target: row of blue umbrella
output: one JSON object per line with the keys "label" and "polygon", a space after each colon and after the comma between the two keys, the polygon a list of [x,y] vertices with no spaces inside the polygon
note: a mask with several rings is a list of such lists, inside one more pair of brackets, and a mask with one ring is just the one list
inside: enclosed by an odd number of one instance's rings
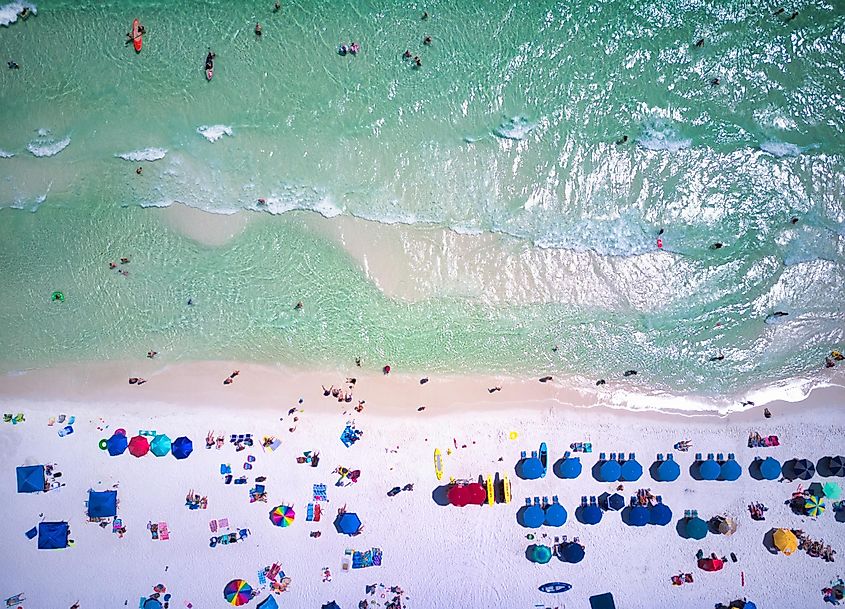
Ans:
{"label": "row of blue umbrella", "polygon": [[[670,508],[661,502],[649,507],[637,505],[624,509],[625,500],[620,494],[614,494],[609,497],[607,503],[608,509],[615,510],[622,509],[623,522],[631,526],[642,526],[649,524],[664,526],[672,520],[672,513]],[[566,521],[568,516],[564,507],[557,503],[551,503],[544,508],[539,505],[524,506],[517,514],[518,522],[528,528],[538,528],[544,525],[549,526],[562,526]],[[593,525],[598,524],[604,515],[600,506],[596,504],[590,504],[579,507],[576,511],[576,518],[584,524]]]}

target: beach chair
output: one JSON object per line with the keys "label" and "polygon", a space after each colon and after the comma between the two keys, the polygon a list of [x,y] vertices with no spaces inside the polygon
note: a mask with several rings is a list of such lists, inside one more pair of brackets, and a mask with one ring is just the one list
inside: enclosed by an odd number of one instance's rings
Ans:
{"label": "beach chair", "polygon": [[220,467],[220,473],[221,475],[230,474],[231,472],[231,465],[229,464],[221,464]]}
{"label": "beach chair", "polygon": [[536,451],[531,451],[531,457],[534,458],[539,458],[538,453],[538,451],[534,450]]}
{"label": "beach chair", "polygon": [[599,461],[606,461],[606,453],[602,452],[600,452],[599,455]]}
{"label": "beach chair", "polygon": [[559,499],[557,495],[553,495],[552,498],[552,502],[553,504],[557,504],[559,503]]}
{"label": "beach chair", "polygon": [[583,452],[588,453],[592,453],[592,444],[589,442],[585,443],[584,442]]}
{"label": "beach chair", "polygon": [[662,453],[658,453],[656,459],[659,462],[663,462],[664,460],[664,456]]}
{"label": "beach chair", "polygon": [[526,506],[530,506],[532,505],[530,497],[525,499],[525,504]]}
{"label": "beach chair", "polygon": [[714,460],[714,453],[708,453],[707,456],[707,460]]}
{"label": "beach chair", "polygon": [[717,461],[724,461],[724,454],[722,453],[717,453],[716,458]]}
{"label": "beach chair", "polygon": [[635,453],[631,452],[633,453],[629,453],[628,460],[635,460],[636,458]]}
{"label": "beach chair", "polygon": [[260,585],[266,585],[267,583],[266,573],[265,570],[261,570],[257,572],[257,576],[259,584]]}
{"label": "beach chair", "polygon": [[520,456],[521,459],[526,459],[527,457],[527,452],[525,451],[521,451]]}
{"label": "beach chair", "polygon": [[547,496],[543,496],[542,499],[542,503],[543,507],[545,507],[549,505],[548,497]]}
{"label": "beach chair", "polygon": [[245,529],[240,529],[238,532],[238,539],[241,540],[245,539],[249,534],[250,533],[249,529],[243,528]]}
{"label": "beach chair", "polygon": [[235,434],[231,434],[230,441],[230,443],[235,443],[237,440],[237,435]]}
{"label": "beach chair", "polygon": [[687,519],[691,518],[691,510],[684,510],[684,518]]}
{"label": "beach chair", "polygon": [[702,453],[696,453],[695,456],[695,461],[701,461],[703,460],[702,455]]}
{"label": "beach chair", "polygon": [[224,484],[228,485],[232,483],[233,477],[233,475],[231,474],[227,474],[224,479]]}
{"label": "beach chair", "polygon": [[539,496],[535,496],[534,499],[534,505],[540,505],[540,500]]}
{"label": "beach chair", "polygon": [[611,452],[610,455],[610,461],[614,461],[617,460],[617,455],[615,452]]}
{"label": "beach chair", "polygon": [[667,453],[666,458],[667,461],[674,461],[674,458],[672,454],[671,453]]}
{"label": "beach chair", "polygon": [[162,540],[169,540],[169,533],[168,524],[165,522],[161,522],[158,527],[159,529],[159,538]]}
{"label": "beach chair", "polygon": [[306,521],[310,522],[313,521],[314,515],[314,504],[310,502],[307,506]]}
{"label": "beach chair", "polygon": [[314,513],[314,520],[315,522],[319,522],[321,518],[321,506],[319,503],[315,504]]}
{"label": "beach chair", "polygon": [[728,453],[728,460],[735,460],[735,454],[733,453]]}
{"label": "beach chair", "polygon": [[587,498],[587,496],[582,496],[581,499],[581,504],[580,502],[581,507],[586,507],[588,503]]}
{"label": "beach chair", "polygon": [[589,500],[589,504],[592,505],[597,505],[597,501],[596,496],[590,496]]}

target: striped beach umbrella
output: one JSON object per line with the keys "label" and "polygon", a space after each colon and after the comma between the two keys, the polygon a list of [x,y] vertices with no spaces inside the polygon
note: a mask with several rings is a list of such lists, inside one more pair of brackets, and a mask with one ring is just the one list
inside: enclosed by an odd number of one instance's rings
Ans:
{"label": "striped beach umbrella", "polygon": [[252,599],[253,591],[251,587],[245,580],[239,579],[235,579],[226,584],[223,591],[223,595],[226,601],[235,606],[243,605],[247,603]]}
{"label": "striped beach umbrella", "polygon": [[804,506],[808,516],[815,517],[821,515],[825,509],[825,503],[824,498],[811,495],[806,499]]}
{"label": "striped beach umbrella", "polygon": [[295,513],[292,507],[283,505],[279,505],[271,510],[269,516],[274,525],[282,527],[287,527],[291,525],[295,518]]}

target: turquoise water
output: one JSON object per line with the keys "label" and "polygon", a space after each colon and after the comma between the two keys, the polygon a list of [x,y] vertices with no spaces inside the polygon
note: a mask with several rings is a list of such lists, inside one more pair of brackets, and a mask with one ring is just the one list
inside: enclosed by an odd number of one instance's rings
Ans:
{"label": "turquoise water", "polygon": [[[843,344],[845,189],[842,85],[845,80],[845,7],[841,3],[801,2],[776,17],[772,7],[736,2],[484,2],[288,2],[274,15],[270,3],[54,2],[37,4],[37,15],[10,23],[14,8],[0,7],[2,60],[20,63],[21,70],[0,70],[0,308],[6,321],[0,333],[4,369],[92,358],[141,357],[153,346],[175,358],[228,357],[302,364],[391,363],[399,369],[531,373],[542,371],[611,376],[633,367],[647,383],[677,390],[719,392],[816,371],[828,351]],[[567,250],[584,262],[569,278],[533,277],[525,302],[442,295],[412,303],[383,295],[339,245],[308,228],[305,215],[313,213],[510,236],[532,251]],[[221,214],[261,212],[264,217],[229,244],[211,249],[172,232],[146,209],[178,202]],[[122,43],[135,15],[149,31],[139,55]],[[132,255],[130,277],[107,272],[106,263],[122,255]],[[202,69],[208,47],[217,52],[214,80],[206,82]],[[336,45],[355,41],[363,46],[358,56],[338,56]],[[400,57],[406,47],[423,59],[419,70]],[[57,286],[69,296],[62,306],[47,301]],[[791,313],[774,324],[764,321],[776,309]],[[520,285],[524,278],[505,273],[503,281]],[[665,253],[657,253],[656,236],[661,228]],[[301,313],[290,308],[299,299],[309,303]],[[251,31],[258,20],[264,28],[260,40]]]}

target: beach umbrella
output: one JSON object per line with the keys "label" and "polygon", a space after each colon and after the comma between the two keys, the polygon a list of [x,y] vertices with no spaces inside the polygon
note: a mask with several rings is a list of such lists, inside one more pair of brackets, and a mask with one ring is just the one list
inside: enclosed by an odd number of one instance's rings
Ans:
{"label": "beach umbrella", "polygon": [[766,459],[759,462],[760,475],[767,480],[775,480],[781,475],[781,463],[772,457],[767,457]]}
{"label": "beach umbrella", "polygon": [[601,521],[602,517],[602,510],[596,505],[591,504],[582,508],[581,519],[585,524],[595,525]]}
{"label": "beach umbrella", "polygon": [[17,487],[17,492],[22,493],[43,492],[46,480],[45,475],[45,469],[43,465],[33,465],[31,466],[22,466],[16,468]]}
{"label": "beach umbrella", "polygon": [[824,496],[822,484],[819,482],[815,482],[810,484],[807,490],[810,493],[808,494],[818,497]]}
{"label": "beach umbrella", "polygon": [[608,482],[617,481],[621,474],[621,465],[616,461],[605,461],[600,465],[599,472],[600,481]]}
{"label": "beach umbrella", "polygon": [[658,503],[650,508],[649,521],[652,525],[665,526],[672,520],[672,513],[670,508],[662,503]]}
{"label": "beach umbrella", "polygon": [[715,460],[709,459],[708,460],[699,462],[699,473],[702,479],[707,480],[716,480],[719,476],[721,472],[721,468]]}
{"label": "beach umbrella", "polygon": [[562,552],[562,556],[565,562],[572,563],[578,563],[584,558],[585,554],[584,547],[577,543],[571,542],[563,546]]}
{"label": "beach umbrella", "polygon": [[171,447],[171,454],[177,459],[185,459],[192,453],[193,449],[192,441],[188,438],[182,435],[174,440]]}
{"label": "beach umbrella", "polygon": [[235,606],[243,605],[249,602],[252,597],[252,588],[245,580],[239,579],[235,579],[226,584],[223,591],[223,595],[226,601]]}
{"label": "beach umbrella", "polygon": [[269,516],[272,523],[277,526],[284,527],[290,526],[293,522],[295,517],[295,513],[292,507],[283,505],[280,505],[275,507],[270,511]]}
{"label": "beach umbrella", "polygon": [[522,516],[522,525],[531,528],[539,528],[545,520],[545,514],[542,508],[538,505],[532,505],[524,508]]}
{"label": "beach umbrella", "polygon": [[144,436],[136,435],[128,442],[128,449],[131,454],[136,457],[141,457],[145,455],[149,452],[150,446],[148,439]]}
{"label": "beach umbrella", "polygon": [[804,505],[807,515],[812,517],[816,517],[822,514],[825,509],[825,502],[823,497],[812,495],[810,495],[806,500]]}
{"label": "beach umbrella", "polygon": [[719,533],[726,536],[729,536],[736,532],[737,528],[737,523],[734,519],[730,518],[723,517],[719,518],[718,529]]}
{"label": "beach umbrella", "polygon": [[534,544],[529,549],[530,561],[541,564],[545,564],[549,562],[553,554],[551,548],[545,545]]}
{"label": "beach umbrella", "polygon": [[339,514],[335,520],[334,525],[338,533],[352,536],[358,533],[361,527],[361,522],[356,513],[347,512]]}
{"label": "beach umbrella", "polygon": [[708,529],[707,523],[699,517],[688,518],[685,524],[685,533],[687,537],[698,540],[702,539],[707,535]]}
{"label": "beach umbrella", "polygon": [[776,548],[784,554],[788,556],[795,552],[798,547],[798,541],[796,536],[791,530],[782,528],[776,530],[773,535],[773,541]]}
{"label": "beach umbrella", "polygon": [[564,507],[558,503],[552,503],[545,508],[545,524],[549,526],[562,526],[566,521],[567,517],[567,513]]}
{"label": "beach umbrella", "polygon": [[150,445],[150,450],[155,456],[160,457],[169,453],[171,449],[172,440],[165,434],[155,436]]}
{"label": "beach umbrella", "polygon": [[466,485],[466,490],[468,502],[469,504],[482,505],[487,501],[487,492],[485,488],[482,484],[476,482]]}
{"label": "beach umbrella", "polygon": [[719,478],[722,480],[731,481],[736,481],[741,475],[742,469],[738,462],[733,459],[730,459],[721,465]]}
{"label": "beach umbrella", "polygon": [[790,479],[797,479],[808,480],[812,478],[815,472],[815,467],[812,462],[806,459],[793,459],[787,463],[788,467],[788,473],[791,475],[786,476]]}
{"label": "beach umbrella", "polygon": [[634,459],[630,459],[622,463],[620,476],[621,480],[630,482],[638,480],[642,476],[643,470],[642,466]]}
{"label": "beach umbrella", "polygon": [[117,456],[123,454],[126,450],[128,446],[128,441],[124,433],[123,435],[114,434],[107,440],[106,445],[107,451],[110,456]]}
{"label": "beach umbrella", "polygon": [[836,483],[832,482],[828,482],[823,485],[823,490],[824,496],[831,500],[831,501],[835,501],[839,499],[841,495],[841,488]]}
{"label": "beach umbrella", "polygon": [[142,609],[163,609],[163,605],[159,600],[152,598],[147,598],[142,605]]}
{"label": "beach umbrella", "polygon": [[564,459],[560,464],[557,474],[560,477],[566,479],[573,479],[578,477],[582,471],[582,465],[579,457],[570,457]]}
{"label": "beach umbrella", "polygon": [[465,506],[469,503],[467,491],[465,485],[452,485],[447,492],[447,499],[451,505],[461,507]]}
{"label": "beach umbrella", "polygon": [[705,571],[711,572],[720,571],[724,567],[724,563],[721,559],[715,558],[705,558],[698,561],[698,567]]}
{"label": "beach umbrella", "polygon": [[845,457],[841,456],[836,456],[830,458],[828,462],[828,468],[832,476],[836,476],[841,477],[845,476]]}
{"label": "beach umbrella", "polygon": [[330,602],[322,605],[321,609],[341,609],[339,605],[334,601]]}
{"label": "beach umbrella", "polygon": [[542,462],[537,458],[532,457],[521,460],[518,464],[517,469],[517,474],[520,478],[532,480],[535,479],[539,479],[543,474],[543,469]]}
{"label": "beach umbrella", "polygon": [[668,460],[661,462],[657,469],[657,477],[658,481],[670,482],[676,480],[680,475],[680,466],[673,460]]}
{"label": "beach umbrella", "polygon": [[619,493],[615,493],[607,498],[607,505],[609,510],[619,510],[625,507],[625,500],[623,496]]}
{"label": "beach umbrella", "polygon": [[650,519],[649,509],[641,505],[636,505],[631,508],[627,518],[629,526],[637,526],[637,527],[646,525]]}

